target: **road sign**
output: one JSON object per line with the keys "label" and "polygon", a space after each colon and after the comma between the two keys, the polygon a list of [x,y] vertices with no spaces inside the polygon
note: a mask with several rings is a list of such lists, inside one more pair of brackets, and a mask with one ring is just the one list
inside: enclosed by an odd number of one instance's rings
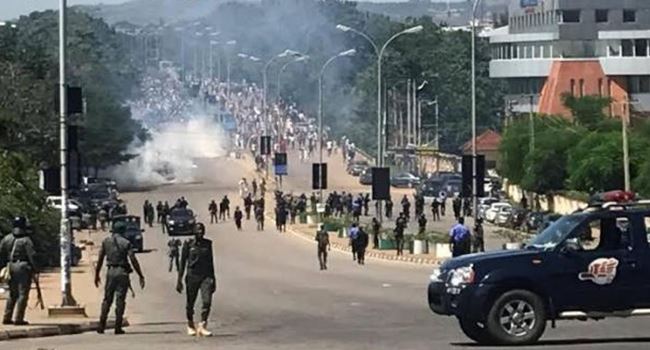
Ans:
{"label": "road sign", "polygon": [[323,203],[317,203],[317,205],[316,209],[317,213],[325,213],[326,209],[326,205]]}
{"label": "road sign", "polygon": [[276,153],[275,155],[274,162],[274,166],[275,174],[276,176],[283,175],[288,175],[287,154],[285,153]]}

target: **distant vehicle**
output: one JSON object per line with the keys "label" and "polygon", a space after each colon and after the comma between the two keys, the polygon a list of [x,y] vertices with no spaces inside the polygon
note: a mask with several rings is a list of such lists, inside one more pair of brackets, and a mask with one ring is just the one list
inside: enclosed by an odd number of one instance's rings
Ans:
{"label": "distant vehicle", "polygon": [[490,208],[491,204],[499,202],[500,201],[496,198],[490,197],[486,197],[482,198],[479,198],[478,203],[478,213],[479,217],[485,219],[485,215],[486,211]]}
{"label": "distant vehicle", "polygon": [[417,191],[418,195],[423,196],[426,202],[431,202],[435,198],[439,197],[440,193],[443,188],[443,180],[436,178],[431,179],[427,179],[419,186]]}
{"label": "distant vehicle", "polygon": [[124,236],[130,241],[133,247],[134,251],[139,252],[144,252],[144,243],[143,234],[145,230],[141,228],[141,219],[139,216],[127,215],[119,215],[121,216],[116,216],[112,219],[114,224],[117,222],[124,222],[126,225],[126,232]]}
{"label": "distant vehicle", "polygon": [[408,172],[401,172],[391,177],[391,186],[398,188],[413,188],[417,187],[420,183],[420,178]]}
{"label": "distant vehicle", "polygon": [[367,161],[363,160],[355,160],[350,162],[349,162],[347,166],[347,173],[353,176],[360,176],[362,172],[363,172],[367,169],[369,169],[369,164]]}
{"label": "distant vehicle", "polygon": [[501,207],[500,207],[498,212],[494,221],[494,223],[501,226],[505,226],[508,222],[513,212],[513,208],[510,206],[503,206]]}
{"label": "distant vehicle", "polygon": [[180,208],[172,209],[168,216],[167,221],[167,231],[169,236],[188,236],[194,234],[195,223],[195,216],[192,210]]}
{"label": "distant vehicle", "polygon": [[[62,200],[61,196],[50,196],[46,198],[46,203],[48,206],[58,210],[62,210]],[[67,207],[69,211],[77,211],[81,209],[82,205],[77,201],[73,199],[68,199],[68,203]]]}
{"label": "distant vehicle", "polygon": [[359,183],[363,185],[372,185],[372,173],[371,168],[368,168],[364,170],[359,177]]}
{"label": "distant vehicle", "polygon": [[506,223],[505,222],[506,227],[513,229],[520,230],[525,230],[526,222],[529,214],[529,210],[521,208],[514,208],[511,213]]}
{"label": "distant vehicle", "polygon": [[237,125],[236,120],[232,114],[228,112],[223,112],[218,115],[218,120],[222,127],[224,131],[228,133],[232,133],[236,132],[237,128]]}
{"label": "distant vehicle", "polygon": [[485,219],[486,221],[494,223],[496,219],[498,214],[503,207],[511,207],[513,206],[509,203],[505,202],[499,202],[495,203],[492,203],[490,207],[490,208],[485,211]]}
{"label": "distant vehicle", "polygon": [[443,186],[444,190],[451,195],[456,196],[458,196],[462,191],[462,179],[458,179],[454,177],[451,177],[446,180]]}

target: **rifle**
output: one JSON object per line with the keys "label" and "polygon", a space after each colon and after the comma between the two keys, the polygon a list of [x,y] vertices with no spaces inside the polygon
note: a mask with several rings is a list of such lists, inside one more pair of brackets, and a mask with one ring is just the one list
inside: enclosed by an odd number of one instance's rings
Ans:
{"label": "rifle", "polygon": [[34,273],[33,277],[33,281],[34,281],[37,293],[37,301],[34,307],[35,308],[39,306],[41,310],[44,310],[44,304],[41,290],[39,281],[40,275]]}

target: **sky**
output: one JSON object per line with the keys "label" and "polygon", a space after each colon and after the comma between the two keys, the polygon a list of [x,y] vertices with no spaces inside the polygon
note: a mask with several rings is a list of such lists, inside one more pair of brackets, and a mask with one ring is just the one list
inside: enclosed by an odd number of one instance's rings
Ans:
{"label": "sky", "polygon": [[[6,20],[10,19],[14,19],[22,15],[26,15],[33,11],[58,8],[59,4],[59,0],[0,0],[0,19]],[[101,3],[108,4],[114,4],[128,2],[125,0],[68,0],[68,5],[89,4],[97,4]],[[364,0],[362,1],[381,2],[388,2],[407,1],[405,0]]]}

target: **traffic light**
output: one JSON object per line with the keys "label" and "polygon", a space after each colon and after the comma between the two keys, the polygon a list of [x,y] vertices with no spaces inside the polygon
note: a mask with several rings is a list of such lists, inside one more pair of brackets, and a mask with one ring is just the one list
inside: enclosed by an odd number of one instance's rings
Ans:
{"label": "traffic light", "polygon": [[[462,158],[462,187],[461,196],[464,198],[472,198],[473,194],[473,172],[472,155],[464,155]],[[477,198],[485,197],[484,185],[485,179],[485,155],[476,155],[476,172],[477,194]]]}
{"label": "traffic light", "polygon": [[327,163],[313,163],[312,168],[312,190],[327,190]]}
{"label": "traffic light", "polygon": [[260,139],[260,154],[263,155],[270,155],[271,153],[271,137],[269,136],[261,136]]}
{"label": "traffic light", "polygon": [[390,169],[388,168],[373,167],[371,170],[372,172],[372,200],[386,200],[390,199]]}

